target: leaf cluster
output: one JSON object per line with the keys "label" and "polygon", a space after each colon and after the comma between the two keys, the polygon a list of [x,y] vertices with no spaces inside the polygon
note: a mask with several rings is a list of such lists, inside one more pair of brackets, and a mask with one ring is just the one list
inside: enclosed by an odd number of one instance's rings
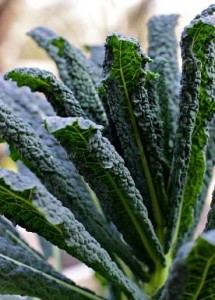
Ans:
{"label": "leaf cluster", "polygon": [[[8,72],[0,82],[0,140],[8,143],[11,157],[18,164],[19,172],[0,169],[0,279],[0,293],[26,295],[43,299],[88,299],[137,300],[158,299],[162,300],[213,299],[213,288],[215,271],[214,194],[204,233],[193,242],[192,237],[199,220],[214,164],[215,138],[214,118],[215,106],[215,5],[211,5],[193,20],[184,30],[181,37],[182,71],[177,66],[177,41],[175,34],[178,16],[173,14],[154,17],[148,23],[149,46],[147,55],[143,52],[137,40],[114,33],[107,37],[105,46],[92,48],[92,57],[88,59],[64,38],[46,28],[38,27],[27,33],[56,62],[61,81],[48,71],[32,68],[19,68]],[[102,296],[77,285],[48,266],[42,257],[28,246],[19,236],[12,224],[17,224],[39,235],[77,258],[96,271],[106,281],[107,293]]]}

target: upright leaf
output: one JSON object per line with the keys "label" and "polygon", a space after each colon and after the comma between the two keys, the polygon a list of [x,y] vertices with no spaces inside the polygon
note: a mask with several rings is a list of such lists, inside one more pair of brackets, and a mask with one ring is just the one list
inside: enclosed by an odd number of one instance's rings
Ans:
{"label": "upright leaf", "polygon": [[[71,211],[62,206],[61,202],[52,195],[44,188],[33,183],[25,177],[11,171],[1,170],[0,175],[0,190],[1,194],[0,201],[0,212],[6,215],[8,218],[31,231],[36,232],[49,240],[54,244],[65,250],[72,255],[78,258],[85,263],[113,282],[127,293],[131,295],[132,299],[147,299],[144,295],[133,283],[128,280],[111,259],[108,254],[100,245],[86,230],[82,224],[77,221]],[[7,259],[1,251],[0,258]],[[91,299],[98,299],[95,297],[88,298]],[[29,270],[24,268],[24,272]],[[11,267],[16,267],[16,264]]]}
{"label": "upright leaf", "polygon": [[168,279],[160,300],[185,300],[210,299],[214,298],[215,270],[215,231],[213,230],[206,233],[201,236],[194,242],[190,242],[186,244],[180,248],[177,255],[175,259]]}
{"label": "upright leaf", "polygon": [[80,50],[71,45],[68,41],[54,33],[48,29],[41,27],[39,27],[32,30],[28,33],[38,44],[40,46],[45,49],[48,55],[56,62],[61,78],[66,85],[71,89],[74,94],[75,98],[79,101],[81,106],[89,118],[105,126],[107,125],[107,120],[103,106],[98,94],[96,87],[99,77],[99,71],[94,64],[83,55]]}
{"label": "upright leaf", "polygon": [[152,61],[149,65],[150,70],[159,74],[156,84],[156,89],[161,110],[161,116],[163,123],[164,133],[165,153],[168,160],[171,161],[172,148],[174,143],[177,122],[176,121],[178,112],[179,92],[179,77],[177,49],[178,45],[175,32],[175,26],[177,25],[178,15],[159,15],[151,18],[148,24],[148,54]]}
{"label": "upright leaf", "polygon": [[[178,242],[180,243],[192,238],[193,235],[201,217],[202,212],[204,207],[208,191],[208,188],[211,182],[213,173],[213,169],[215,165],[215,155],[214,157],[215,149],[215,129],[214,131],[215,125],[215,120],[214,118],[213,122],[210,122],[209,127],[209,138],[206,151],[206,167],[204,179],[200,195],[199,195],[193,208],[190,208],[190,213],[192,217],[192,221],[190,218],[190,223],[189,227],[186,232],[183,233],[183,238]],[[215,228],[210,226],[206,226],[207,230]],[[212,200],[211,207],[211,211],[213,211],[213,202]],[[211,213],[209,213],[210,219],[211,217]]]}
{"label": "upright leaf", "polygon": [[[155,76],[153,74],[146,71],[146,64],[150,59],[141,51],[139,43],[135,40],[126,38],[116,34],[111,34],[107,39],[105,46],[106,50],[104,66],[103,82],[108,95],[108,103],[112,120],[116,127],[118,137],[120,141],[126,165],[129,169],[137,187],[143,196],[143,199],[149,210],[150,214],[152,209],[155,229],[158,233],[160,240],[163,240],[163,232],[164,223],[161,208],[165,205],[166,201],[165,185],[163,174],[163,154],[160,145],[160,137],[157,133],[159,124],[159,116],[157,113],[159,109],[154,108],[154,104],[158,107],[158,103],[151,103],[144,85]],[[145,190],[147,185],[148,191]]]}
{"label": "upright leaf", "polygon": [[21,119],[12,114],[12,113],[1,101],[0,110],[0,138],[6,141],[16,149],[20,155],[21,158],[40,179],[50,192],[54,195],[67,207],[72,211],[77,219],[87,228],[91,235],[95,237],[110,254],[116,253],[135,270],[138,269],[139,264],[137,262],[133,257],[131,249],[126,245],[117,231],[113,226],[109,226],[105,219],[96,209],[89,194],[82,188],[77,185],[77,181],[73,178],[66,168],[57,160],[47,148],[43,146],[40,139],[36,135],[32,128]]}
{"label": "upright leaf", "polygon": [[150,257],[156,266],[158,262],[164,263],[164,258],[160,244],[156,236],[152,225],[148,217],[146,208],[143,203],[139,191],[137,190],[128,170],[125,166],[123,161],[114,148],[107,139],[102,137],[101,131],[101,127],[90,121],[82,118],[67,118],[51,117],[46,120],[46,125],[48,129],[61,143],[75,162],[78,169],[96,192],[101,202],[101,204],[108,218],[112,219],[122,233],[125,239],[138,251],[141,258],[144,259],[143,254],[143,248],[141,256],[140,244],[142,244],[148,257]]}
{"label": "upright leaf", "polygon": [[215,18],[211,11],[215,11],[215,5],[212,5],[208,11],[194,19],[188,27],[183,31],[181,45],[182,49],[183,67],[180,109],[180,114],[173,159],[169,183],[169,190],[171,210],[167,234],[167,249],[175,242],[178,235],[180,239],[193,223],[193,208],[199,196],[203,182],[205,171],[205,150],[208,138],[208,123],[215,112],[215,95],[214,91],[215,77],[214,70],[215,56],[214,37],[215,29],[214,22]]}
{"label": "upright leaf", "polygon": [[81,62],[82,67],[84,67],[90,75],[94,83],[98,82],[100,78],[100,71],[93,62],[89,59],[77,48],[73,45],[69,43],[66,39],[58,35],[58,34],[47,28],[41,26],[35,28],[31,30],[27,33],[40,47],[44,49],[47,53],[55,62],[58,68],[60,75],[65,83],[68,82],[69,85],[69,75],[68,66],[66,62],[66,57],[60,55],[58,47],[51,42],[57,39],[61,39],[67,42],[69,46],[72,56],[74,55],[74,59]]}

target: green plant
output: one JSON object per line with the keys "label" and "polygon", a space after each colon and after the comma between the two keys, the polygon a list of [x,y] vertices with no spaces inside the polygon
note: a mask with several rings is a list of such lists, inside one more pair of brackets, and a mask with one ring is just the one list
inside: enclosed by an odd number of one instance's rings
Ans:
{"label": "green plant", "polygon": [[[45,263],[42,257],[23,242],[8,220],[40,235],[85,263],[105,278],[109,294],[103,296],[110,299],[131,299],[135,300],[158,299],[214,299],[215,264],[214,195],[204,233],[194,241],[191,240],[200,216],[214,163],[215,137],[214,125],[215,99],[215,5],[211,5],[191,22],[184,30],[181,41],[182,59],[182,71],[181,82],[177,62],[177,43],[174,32],[177,21],[177,15],[153,17],[149,23],[149,43],[148,56],[141,51],[139,43],[134,39],[115,34],[109,35],[105,45],[105,57],[102,71],[98,62],[88,59],[78,50],[61,37],[45,28],[35,28],[29,34],[56,62],[62,82],[49,72],[33,68],[16,69],[8,72],[0,82],[0,137],[10,145],[10,157],[18,163],[20,173],[0,169],[0,213],[6,217],[1,217],[0,230],[0,293],[27,295],[44,299],[104,299],[88,290],[81,288],[55,271]],[[38,91],[45,95],[46,99],[41,98]],[[97,48],[92,51],[103,51]]]}

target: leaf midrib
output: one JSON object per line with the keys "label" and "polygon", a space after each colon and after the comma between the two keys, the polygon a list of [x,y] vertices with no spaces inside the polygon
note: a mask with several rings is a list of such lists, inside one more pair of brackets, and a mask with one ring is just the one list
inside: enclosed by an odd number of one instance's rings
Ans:
{"label": "leaf midrib", "polygon": [[[104,173],[107,179],[110,183],[110,185],[111,185],[118,196],[121,202],[125,208],[128,214],[138,233],[140,237],[144,247],[149,255],[156,264],[157,264],[158,259],[158,256],[153,247],[150,247],[150,243],[148,237],[147,237],[142,229],[142,227],[139,223],[133,212],[129,207],[122,192],[121,191],[118,187],[114,179],[109,172],[104,169]],[[78,128],[79,127],[73,126],[74,130],[78,133],[78,136],[80,136],[86,147],[87,149],[87,141],[84,136]]]}
{"label": "leaf midrib", "polygon": [[98,296],[91,294],[84,290],[75,286],[69,284],[49,274],[43,272],[31,266],[29,266],[16,260],[2,254],[0,254],[0,258],[1,256],[3,259],[11,261],[13,263],[18,266],[22,266],[27,268],[36,273],[41,274],[48,279],[54,281],[59,284],[68,289],[70,289],[75,292],[80,294],[88,298],[88,299],[97,300],[101,300],[102,298]]}
{"label": "leaf midrib", "polygon": [[[22,201],[25,205],[32,207],[32,210],[37,212],[42,218],[44,220],[45,218],[45,221],[61,234],[63,234],[62,233],[61,229],[57,226],[53,224],[49,223],[49,222],[46,218],[46,217],[43,212],[40,211],[32,202],[30,197],[32,196],[33,189],[29,191],[29,198],[27,199],[24,198],[14,192],[14,193],[10,190],[9,190],[1,185],[0,186],[0,194],[2,190],[6,195],[7,195],[13,199],[18,199]],[[22,191],[17,191],[17,193],[20,192]],[[8,205],[7,203],[6,205]]]}
{"label": "leaf midrib", "polygon": [[192,300],[197,300],[200,293],[203,287],[206,280],[207,275],[211,264],[215,257],[215,253],[207,262],[204,269],[203,273],[200,278],[201,278],[201,280],[199,284],[198,283],[198,287],[195,294],[193,296]]}
{"label": "leaf midrib", "polygon": [[128,204],[126,202],[125,198],[123,194],[115,182],[114,178],[112,178],[111,174],[109,174],[106,170],[105,172],[106,176],[108,179],[111,185],[114,189],[114,190],[117,194],[119,198],[126,210],[139,235],[144,246],[149,256],[151,257],[155,264],[157,264],[157,255],[154,248],[152,247],[150,247],[150,243],[148,237],[147,237],[142,229],[142,227],[130,208]]}
{"label": "leaf midrib", "polygon": [[[127,105],[129,109],[129,112],[132,126],[134,135],[136,140],[138,149],[139,149],[140,157],[143,168],[146,178],[149,191],[151,200],[153,213],[155,218],[156,224],[159,227],[163,226],[163,222],[161,213],[157,197],[152,179],[148,164],[146,158],[145,152],[143,147],[142,144],[139,132],[135,118],[133,114],[132,113],[132,107],[127,87],[123,72],[122,59],[122,41],[119,41],[120,45],[119,54],[119,65],[120,65],[119,69],[122,82],[125,93]],[[160,236],[159,238],[162,240]]]}

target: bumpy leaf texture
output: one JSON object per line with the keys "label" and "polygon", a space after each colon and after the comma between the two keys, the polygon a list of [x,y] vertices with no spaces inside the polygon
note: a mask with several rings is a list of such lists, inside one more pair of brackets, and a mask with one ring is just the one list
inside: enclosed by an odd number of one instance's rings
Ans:
{"label": "bumpy leaf texture", "polygon": [[32,92],[38,91],[44,93],[47,99],[51,104],[57,114],[63,117],[72,116],[86,116],[85,112],[82,109],[79,103],[74,96],[72,92],[66,85],[59,81],[57,79],[52,73],[47,71],[36,68],[18,68],[20,69],[15,69],[5,75],[5,79],[11,79],[17,82],[18,86],[28,86]]}
{"label": "bumpy leaf texture", "polygon": [[78,175],[73,164],[69,159],[64,149],[60,145],[54,137],[47,133],[43,125],[43,119],[48,116],[54,116],[55,113],[52,107],[47,101],[44,97],[35,93],[34,94],[30,92],[29,88],[25,87],[19,89],[15,83],[4,80],[0,80],[0,97],[3,102],[12,109],[15,114],[19,117],[21,117],[29,124],[34,128],[36,133],[42,141],[45,146],[47,146],[54,156],[67,168],[70,175],[73,174],[73,178],[77,180],[77,185],[85,189],[82,181]]}
{"label": "bumpy leaf texture", "polygon": [[[70,299],[85,300],[89,299],[96,300],[103,299],[90,291],[77,286],[74,282],[66,278],[62,275],[54,271],[49,265],[44,262],[43,257],[31,248],[21,239],[13,226],[4,218],[0,216],[0,269],[1,277],[0,275],[1,294],[11,294],[28,295],[34,297],[38,297],[42,299]],[[6,177],[7,170],[2,172],[1,173],[1,181],[2,183],[2,176]],[[20,184],[18,188],[22,188]],[[1,183],[1,189],[3,188]]]}
{"label": "bumpy leaf texture", "polygon": [[105,126],[108,124],[107,118],[101,101],[98,94],[96,86],[99,80],[100,75],[100,71],[93,62],[89,60],[76,48],[67,41],[50,30],[42,27],[39,27],[32,30],[28,33],[47,53],[55,62],[58,68],[60,76],[63,81],[70,89],[74,94],[75,98],[79,101],[81,106],[86,113],[88,117]]}
{"label": "bumpy leaf texture", "polygon": [[179,76],[177,51],[178,47],[175,31],[175,26],[177,25],[178,15],[162,15],[158,16],[155,16],[151,18],[148,24],[148,39],[149,41],[148,54],[152,61],[149,65],[150,70],[159,74],[155,86],[161,110],[161,118],[163,123],[164,139],[164,144],[166,157],[170,163],[171,161],[172,155],[172,148],[174,143],[176,130],[179,99]]}
{"label": "bumpy leaf texture", "polygon": [[[141,256],[141,251],[155,262],[159,259],[163,263],[165,262],[160,244],[155,234],[152,224],[148,217],[146,208],[142,202],[142,198],[133,181],[128,170],[125,166],[123,161],[114,148],[106,138],[102,137],[101,131],[101,127],[91,121],[80,118],[67,118],[51,117],[46,120],[46,126],[62,144],[68,152],[68,153],[75,162],[77,167],[86,180],[96,192],[107,217],[112,219],[122,233],[125,239],[137,252],[141,259],[145,260],[143,254]],[[137,250],[142,243],[143,247],[142,250]],[[137,234],[139,237],[137,240]]]}
{"label": "bumpy leaf texture", "polygon": [[180,248],[176,257],[173,264],[170,274],[160,300],[185,300],[210,299],[214,298],[215,270],[215,231],[213,230],[206,233],[201,236],[194,242],[190,242],[184,245]]}
{"label": "bumpy leaf texture", "polygon": [[134,294],[133,299],[146,299],[134,284],[130,282],[118,268],[116,264],[113,262],[108,254],[93,237],[91,237],[82,224],[77,221],[72,213],[67,208],[63,207],[60,201],[59,201],[44,188],[36,185],[26,178],[19,174],[9,171],[1,170],[0,175],[0,186],[1,198],[0,212],[8,217],[8,218],[31,231],[38,233],[49,240],[54,244],[65,250],[72,255],[78,258],[92,268],[97,271],[120,287],[127,293]]}
{"label": "bumpy leaf texture", "polygon": [[215,6],[213,5],[201,15],[197,16],[183,32],[181,45],[182,49],[183,68],[182,73],[182,86],[180,96],[180,109],[179,124],[177,132],[172,165],[169,183],[169,191],[171,211],[168,225],[166,245],[167,250],[174,241],[179,233],[179,240],[193,223],[193,208],[200,194],[205,172],[205,153],[208,137],[208,124],[215,112],[214,74],[215,50],[214,44],[215,22],[215,18],[212,12],[215,10]]}
{"label": "bumpy leaf texture", "polygon": [[[24,159],[32,163],[34,167],[42,178],[44,183],[53,194],[57,197],[67,206],[78,216],[77,219],[82,218],[83,223],[89,222],[87,228],[97,236],[100,241],[106,245],[109,250],[110,247],[109,240],[112,244],[111,248],[115,248],[114,243],[119,246],[119,241],[112,242],[115,236],[110,235],[113,232],[108,229],[105,220],[87,200],[81,196],[70,178],[68,178],[67,173],[41,143],[32,130],[23,120],[15,117],[7,107],[1,102],[0,117],[0,128],[1,138],[14,145]],[[86,255],[92,244],[93,250],[89,256],[93,268],[108,278],[114,280],[114,273],[116,270],[116,285],[118,280],[127,293],[132,294],[134,293],[134,298],[140,299],[145,297],[134,284],[130,282],[116,266],[110,258],[106,251],[101,248],[100,244],[87,233],[88,237],[87,239],[90,245],[84,247]],[[97,247],[102,250],[100,264],[97,260],[98,254]],[[106,267],[110,267],[109,271],[103,273]],[[102,260],[108,258],[110,264],[103,261]],[[77,245],[77,254],[81,245]],[[127,251],[125,245],[123,246],[123,251]],[[86,258],[86,256],[83,257],[83,262]],[[33,213],[30,219],[32,219],[34,214]],[[82,230],[78,227],[78,231]],[[94,256],[90,257],[94,252]],[[85,264],[89,264],[85,260]],[[11,216],[12,219],[14,213]],[[83,228],[85,230],[83,226],[79,223]],[[95,245],[92,241],[95,241]],[[98,268],[101,268],[100,272]]]}
{"label": "bumpy leaf texture", "polygon": [[[83,199],[83,203],[79,199],[78,204],[79,206],[83,206],[84,210],[92,210],[93,218],[88,212],[82,220],[81,214],[75,203],[74,205],[73,211],[87,227],[91,223],[89,230],[110,253],[116,253],[133,269],[135,274],[143,276],[138,262],[132,254],[132,250],[122,240],[120,235],[117,231],[114,226],[108,224],[102,216],[96,211],[88,190],[85,184],[72,163],[68,158],[63,148],[61,147],[53,136],[47,133],[47,132],[42,125],[41,127],[42,119],[31,106],[37,107],[40,100],[36,95],[31,93],[28,89],[24,88],[19,89],[14,83],[2,81],[0,87],[1,98],[12,107],[16,114],[21,117],[24,116],[26,121],[35,128],[44,145],[48,145],[49,151],[46,157],[52,155],[59,168],[63,167],[62,174],[69,180],[70,192],[65,188],[69,194],[76,198]],[[28,71],[24,70],[23,72],[13,71],[9,73],[6,77],[18,78],[17,79],[20,85],[23,84],[21,80],[24,74],[24,83],[26,78],[33,84],[32,78],[35,74],[30,71],[30,74],[26,73]],[[19,163],[19,171],[37,181],[35,176]],[[68,94],[69,92],[67,87],[64,91],[61,87],[60,93],[64,99],[68,100],[66,106],[70,100]],[[42,72],[43,76],[47,75],[47,77],[54,82],[55,87],[61,85],[52,75]],[[34,147],[40,149],[42,156],[43,146],[35,138]],[[35,76],[37,78],[35,86],[38,86],[37,79],[41,84],[46,85],[44,77],[38,79],[37,72]],[[24,155],[24,159],[28,166],[31,160]],[[35,152],[32,158],[36,164],[36,154]],[[32,118],[31,112],[34,112],[36,118]],[[71,208],[71,201],[67,199],[69,207]],[[33,171],[36,167],[31,165],[30,167]],[[51,185],[53,191],[53,183],[50,181],[49,185]],[[56,93],[58,95],[53,95],[54,98],[60,95]],[[17,101],[12,101],[14,96]],[[25,148],[22,144],[21,148]],[[39,176],[41,179],[41,173]]]}
{"label": "bumpy leaf texture", "polygon": [[164,221],[162,215],[162,210],[166,205],[167,201],[163,165],[164,154],[161,143],[162,137],[162,129],[159,120],[159,110],[158,103],[149,97],[146,88],[154,78],[154,74],[147,72],[146,65],[150,60],[141,50],[138,42],[134,39],[126,38],[118,34],[113,34],[108,36],[105,47],[105,57],[103,79],[104,86],[108,95],[108,101],[111,118],[116,127],[116,132],[121,145],[123,156],[126,165],[129,169],[137,187],[143,196],[143,200],[149,211],[150,216],[157,232],[160,240],[163,241],[163,236]]}
{"label": "bumpy leaf texture", "polygon": [[[196,202],[196,205],[191,209],[190,207],[190,211],[193,211],[193,225],[188,227],[190,228],[186,231],[188,232],[183,235],[183,240],[187,240],[192,237],[196,227],[198,225],[202,212],[208,192],[208,188],[210,184],[212,179],[213,169],[215,165],[215,155],[214,157],[215,149],[215,118],[209,125],[209,139],[206,151],[206,168],[204,180],[202,188],[201,193]],[[208,220],[209,219],[213,218],[213,211],[214,201],[212,200],[211,206],[211,210],[208,216]],[[215,226],[212,226],[207,224],[205,230],[214,229],[215,229]]]}

